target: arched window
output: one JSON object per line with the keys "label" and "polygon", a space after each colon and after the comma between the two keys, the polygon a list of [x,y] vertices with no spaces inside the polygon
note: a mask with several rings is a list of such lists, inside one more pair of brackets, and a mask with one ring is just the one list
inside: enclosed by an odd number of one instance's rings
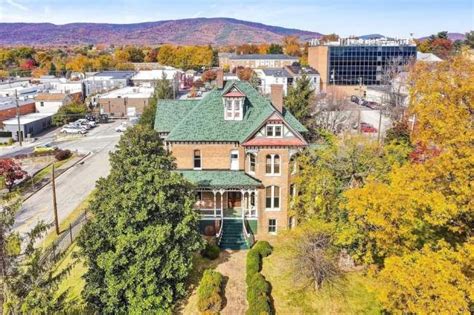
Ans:
{"label": "arched window", "polygon": [[279,210],[280,208],[280,190],[279,186],[270,186],[266,187],[266,209],[269,210]]}
{"label": "arched window", "polygon": [[277,154],[270,154],[266,156],[266,174],[269,175],[279,175],[280,173],[280,156]]}
{"label": "arched window", "polygon": [[201,158],[201,154],[200,150],[194,150],[193,161],[193,165],[194,169],[201,169],[202,167]]}

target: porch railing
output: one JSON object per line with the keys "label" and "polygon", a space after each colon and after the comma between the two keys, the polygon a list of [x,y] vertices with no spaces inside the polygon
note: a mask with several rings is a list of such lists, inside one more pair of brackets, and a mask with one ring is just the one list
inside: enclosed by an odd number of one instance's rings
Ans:
{"label": "porch railing", "polygon": [[222,219],[220,219],[220,226],[218,232],[216,233],[217,245],[220,245],[221,239],[223,234],[222,231],[223,233],[223,228],[224,220]]}
{"label": "porch railing", "polygon": [[248,222],[245,217],[244,217],[242,221],[243,227],[244,236],[248,246],[250,248],[254,245],[255,241],[255,238],[251,230],[250,231],[250,226],[248,229],[247,226]]}
{"label": "porch railing", "polygon": [[219,208],[215,209],[203,208],[199,208],[201,209],[195,209],[200,213],[201,217],[207,217],[212,218],[221,217],[222,215],[222,209]]}

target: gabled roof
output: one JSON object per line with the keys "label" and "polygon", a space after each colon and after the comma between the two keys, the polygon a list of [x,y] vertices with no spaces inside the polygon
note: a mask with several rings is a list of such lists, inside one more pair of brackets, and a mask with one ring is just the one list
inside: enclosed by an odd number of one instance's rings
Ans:
{"label": "gabled roof", "polygon": [[254,178],[248,175],[243,171],[219,170],[181,170],[176,171],[184,176],[183,177],[195,185],[202,188],[226,188],[230,187],[234,188],[239,187],[257,187],[261,185],[261,182]]}
{"label": "gabled roof", "polygon": [[[229,81],[223,90],[215,89],[208,94],[193,106],[189,106],[190,110],[178,123],[178,114],[166,109],[170,106],[157,106],[155,129],[158,131],[167,131],[174,125],[166,139],[168,141],[225,141],[242,143],[273,114],[276,110],[267,98],[259,94],[257,90],[251,86],[248,82],[240,81]],[[230,121],[224,119],[224,108],[222,100],[222,96],[234,87],[245,95],[244,108],[244,118],[240,121]],[[282,115],[287,123],[295,130],[299,132],[307,132],[306,128],[288,111],[285,108]],[[170,118],[164,118],[163,116],[173,115],[176,117]],[[166,122],[168,119],[174,120],[170,123]],[[172,101],[178,103],[183,101]]]}
{"label": "gabled roof", "polygon": [[158,132],[169,132],[188,114],[199,101],[200,100],[158,100],[157,107],[157,113],[160,113],[155,116],[155,130]]}

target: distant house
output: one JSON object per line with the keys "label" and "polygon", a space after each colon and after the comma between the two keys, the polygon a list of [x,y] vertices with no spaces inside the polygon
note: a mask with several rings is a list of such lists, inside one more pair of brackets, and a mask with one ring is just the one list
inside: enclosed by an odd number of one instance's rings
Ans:
{"label": "distant house", "polygon": [[144,109],[148,104],[154,92],[154,88],[150,87],[126,87],[120,89],[114,90],[104,94],[99,95],[97,98],[101,113],[106,113],[113,117],[133,117],[142,113]]}
{"label": "distant house", "polygon": [[297,57],[281,54],[248,54],[238,55],[234,54],[230,55],[219,54],[219,67],[223,68],[228,67],[231,71],[238,67],[263,68],[279,68],[291,65],[299,61]]}
{"label": "distant house", "polygon": [[286,66],[285,69],[291,74],[292,78],[292,83],[294,84],[295,80],[300,78],[304,75],[309,79],[311,86],[311,87],[314,91],[316,95],[320,93],[320,75],[318,71],[311,67],[303,67],[299,65],[293,64],[294,65]]}
{"label": "distant house", "polygon": [[62,93],[38,93],[35,98],[35,103],[37,112],[42,113],[50,113],[54,114],[58,111],[60,107],[74,102],[75,101],[80,101],[81,93],[70,94]]}
{"label": "distant house", "polygon": [[436,62],[440,62],[443,60],[432,53],[429,53],[417,52],[417,58],[416,56],[417,61],[427,62],[429,63]]}
{"label": "distant house", "polygon": [[272,84],[279,84],[283,85],[284,95],[287,95],[288,87],[294,85],[297,79],[301,78],[304,74],[308,78],[311,84],[311,87],[318,95],[320,91],[320,77],[318,72],[312,68],[308,67],[302,67],[298,65],[292,65],[281,68],[270,68],[256,69],[254,70],[260,80],[261,93],[266,94],[270,94]]}

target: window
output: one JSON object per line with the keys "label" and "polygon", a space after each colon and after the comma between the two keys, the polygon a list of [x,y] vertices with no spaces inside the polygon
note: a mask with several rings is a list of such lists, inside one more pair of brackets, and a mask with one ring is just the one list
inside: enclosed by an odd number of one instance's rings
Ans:
{"label": "window", "polygon": [[256,167],[256,158],[255,154],[251,154],[253,153],[249,154],[249,172],[254,173],[255,173]]}
{"label": "window", "polygon": [[200,169],[202,168],[201,159],[201,154],[200,150],[194,150],[194,155],[193,159],[194,165],[194,169]]}
{"label": "window", "polygon": [[277,230],[277,220],[275,219],[269,219],[268,224],[268,233],[276,234]]}
{"label": "window", "polygon": [[239,170],[239,157],[238,150],[232,150],[230,156],[231,162],[230,169],[233,170]]}
{"label": "window", "polygon": [[283,126],[280,124],[276,124],[278,125],[272,124],[270,124],[266,126],[266,136],[268,137],[277,138],[281,138],[283,133],[282,134]]}
{"label": "window", "polygon": [[228,97],[224,99],[225,109],[225,120],[242,120],[243,112],[243,101],[244,99],[240,97],[238,98],[234,98]]}
{"label": "window", "polygon": [[277,186],[270,186],[266,187],[266,209],[269,210],[279,210],[280,206],[280,188]]}
{"label": "window", "polygon": [[42,107],[44,107],[44,102],[42,100],[40,103],[41,108]]}
{"label": "window", "polygon": [[196,191],[196,199],[198,202],[202,201],[202,192],[198,191],[197,193]]}
{"label": "window", "polygon": [[280,173],[280,159],[279,155],[276,154],[266,155],[266,174],[269,175],[279,175]]}

